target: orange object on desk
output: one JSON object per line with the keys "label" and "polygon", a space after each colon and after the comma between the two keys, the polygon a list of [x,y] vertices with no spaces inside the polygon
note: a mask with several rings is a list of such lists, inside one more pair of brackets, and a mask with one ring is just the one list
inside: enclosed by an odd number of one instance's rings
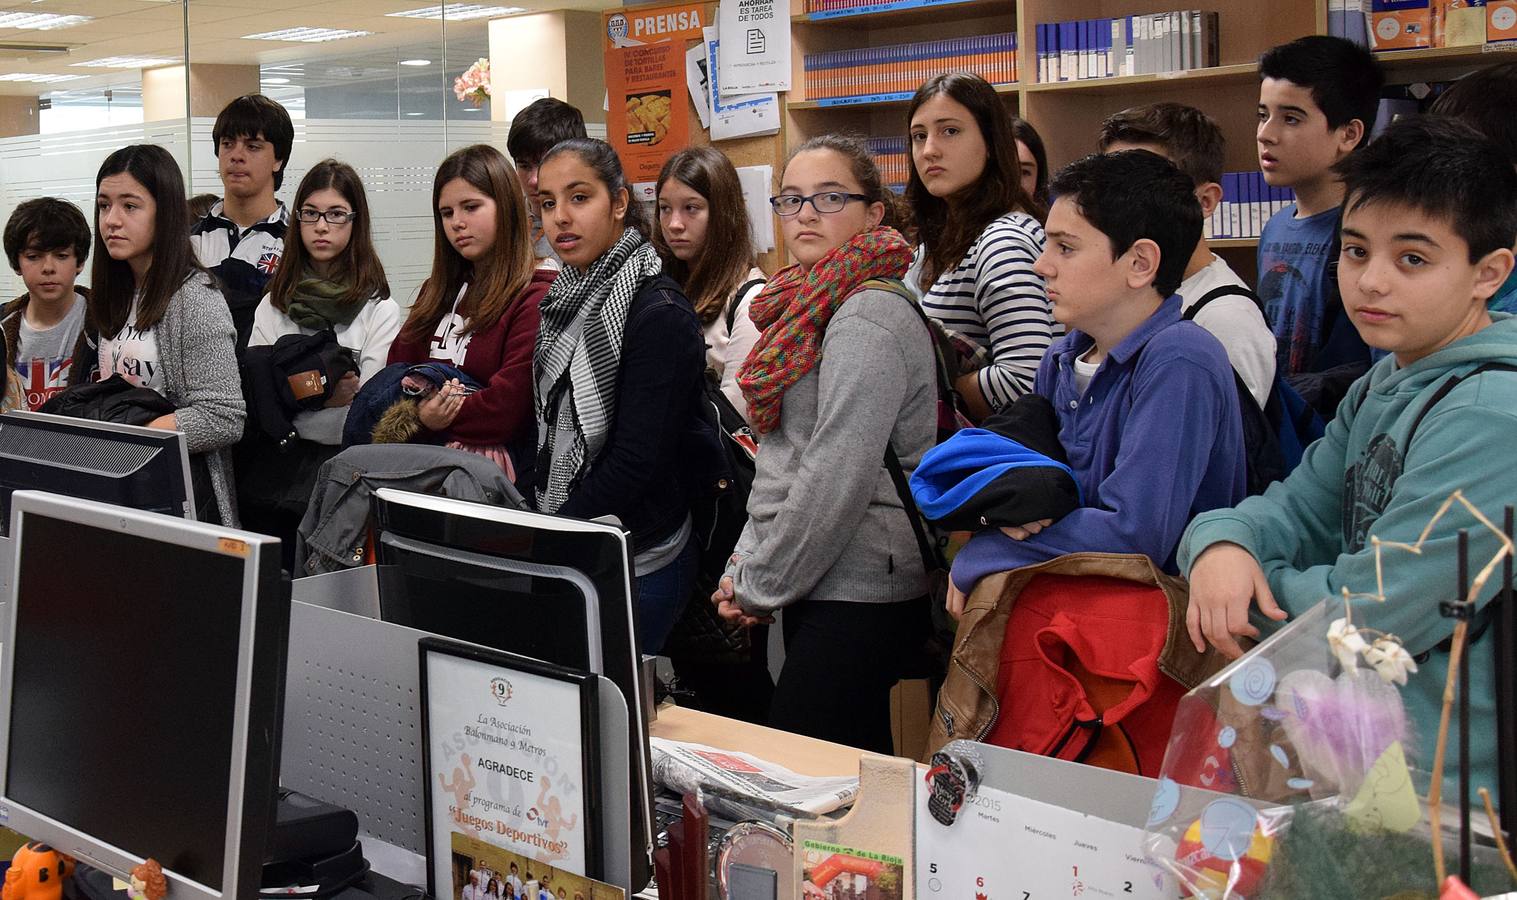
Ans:
{"label": "orange object on desk", "polygon": [[76,864],[72,859],[43,843],[32,841],[22,846],[13,856],[10,868],[6,871],[3,886],[0,890],[0,900],[61,900],[64,879],[73,873]]}

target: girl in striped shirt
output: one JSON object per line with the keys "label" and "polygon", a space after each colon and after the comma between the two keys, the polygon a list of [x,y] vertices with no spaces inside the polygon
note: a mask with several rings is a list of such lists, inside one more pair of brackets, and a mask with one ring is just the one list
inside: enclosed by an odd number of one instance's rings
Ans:
{"label": "girl in striped shirt", "polygon": [[1031,269],[1045,244],[1040,205],[1024,191],[1011,117],[993,88],[979,76],[954,71],[929,78],[915,94],[908,111],[912,165],[906,192],[920,243],[911,275],[912,286],[923,292],[923,310],[945,328],[964,353],[955,387],[970,415],[980,420],[1031,389],[1038,366],[1051,341],[1063,331],[1053,319],[1043,282]]}

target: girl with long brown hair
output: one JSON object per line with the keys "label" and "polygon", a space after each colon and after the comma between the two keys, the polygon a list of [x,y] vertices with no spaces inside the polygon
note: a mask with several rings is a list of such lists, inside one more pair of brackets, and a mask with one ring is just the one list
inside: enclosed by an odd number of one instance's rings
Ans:
{"label": "girl with long brown hair", "polygon": [[977,420],[1031,390],[1037,369],[1053,338],[1062,331],[1055,323],[1043,282],[1031,269],[1047,240],[1040,224],[1044,209],[1024,190],[1012,119],[996,91],[978,75],[951,71],[928,79],[915,93],[907,115],[912,161],[906,192],[920,244],[912,274],[926,313],[940,323],[963,351],[955,387],[968,412]]}
{"label": "girl with long brown hair", "polygon": [[298,233],[287,241],[281,265],[255,312],[250,346],[272,345],[283,335],[333,330],[339,344],[352,350],[360,371],[343,379],[323,409],[301,412],[293,418],[294,427],[302,439],[330,445],[340,444],[348,407],[360,385],[382,369],[401,322],[401,309],[390,296],[389,285],[373,245],[371,217],[362,180],[350,165],[328,158],[314,165],[300,182],[291,209]]}
{"label": "girl with long brown hair", "polygon": [[190,455],[198,519],[235,527],[238,523],[229,449],[241,437],[246,416],[235,352],[235,330],[225,299],[196,259],[189,237],[189,215],[182,174],[175,159],[162,146],[142,144],[125,147],[108,156],[97,172],[92,280],[86,328],[69,377],[72,384],[118,376],[163,395],[177,410],[148,424],[182,432]]}
{"label": "girl with long brown hair", "polygon": [[439,361],[456,366],[483,386],[470,394],[455,379],[420,402],[419,423],[439,439],[469,447],[516,449],[533,434],[532,355],[540,318],[539,305],[557,273],[535,259],[526,202],[512,164],[495,148],[481,143],[455,151],[440,165],[433,184],[434,254],[431,270],[390,353],[389,363]]}
{"label": "girl with long brown hair", "polygon": [[681,285],[694,308],[706,343],[706,368],[719,379],[722,393],[739,413],[747,418],[747,405],[737,384],[737,372],[760,335],[749,314],[750,303],[765,283],[764,273],[755,266],[751,230],[737,172],[726,155],[710,147],[692,147],[678,152],[665,163],[656,183],[657,225],[652,239],[668,275]]}

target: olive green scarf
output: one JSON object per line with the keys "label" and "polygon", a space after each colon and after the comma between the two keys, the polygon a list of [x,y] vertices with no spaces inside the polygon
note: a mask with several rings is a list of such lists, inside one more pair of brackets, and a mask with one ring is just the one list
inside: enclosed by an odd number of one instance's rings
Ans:
{"label": "olive green scarf", "polygon": [[351,291],[351,285],[333,281],[318,276],[308,267],[295,285],[285,308],[286,315],[297,325],[315,330],[333,329],[350,324],[364,306],[364,302],[345,302]]}

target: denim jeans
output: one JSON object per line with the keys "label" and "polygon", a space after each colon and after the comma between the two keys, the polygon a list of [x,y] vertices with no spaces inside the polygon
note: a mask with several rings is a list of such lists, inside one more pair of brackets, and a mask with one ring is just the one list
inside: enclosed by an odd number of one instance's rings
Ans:
{"label": "denim jeans", "polygon": [[652,655],[659,653],[690,598],[697,572],[698,548],[693,535],[674,559],[661,568],[646,575],[636,577],[640,641],[642,653]]}

